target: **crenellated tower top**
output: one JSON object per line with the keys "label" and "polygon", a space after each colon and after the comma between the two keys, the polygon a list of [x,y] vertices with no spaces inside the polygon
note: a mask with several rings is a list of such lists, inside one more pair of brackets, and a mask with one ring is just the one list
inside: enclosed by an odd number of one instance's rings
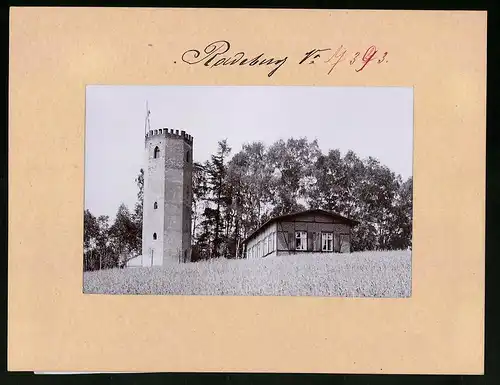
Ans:
{"label": "crenellated tower top", "polygon": [[158,129],[150,130],[146,133],[145,138],[146,141],[151,138],[160,136],[163,137],[175,138],[182,139],[189,144],[192,145],[193,141],[193,137],[185,132],[184,130],[180,131],[177,129],[173,130],[175,129],[161,128],[163,129]]}

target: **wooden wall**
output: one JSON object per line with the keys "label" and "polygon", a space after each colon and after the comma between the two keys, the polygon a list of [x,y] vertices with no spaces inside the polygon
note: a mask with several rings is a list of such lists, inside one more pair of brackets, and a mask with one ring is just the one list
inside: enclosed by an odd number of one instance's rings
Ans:
{"label": "wooden wall", "polygon": [[[246,258],[252,259],[259,258],[272,255],[276,255],[276,223],[272,223],[265,228],[261,231],[253,238],[247,242],[245,253],[246,251]],[[269,249],[269,237],[272,237],[271,242],[274,246],[270,252]],[[264,242],[267,242],[267,250],[264,246]]]}
{"label": "wooden wall", "polygon": [[[245,252],[247,258],[260,258],[265,256],[274,255],[286,254],[298,252],[324,252],[322,249],[322,233],[333,233],[333,251],[326,252],[335,252],[350,253],[350,248],[351,238],[350,234],[351,226],[339,220],[326,215],[318,214],[306,214],[308,215],[299,216],[292,220],[276,221],[260,231],[256,236],[247,242]],[[307,250],[296,250],[295,245],[295,231],[303,231],[307,232]],[[272,236],[274,248],[271,250],[263,248],[263,243]]]}
{"label": "wooden wall", "polygon": [[333,233],[333,252],[350,252],[350,226],[339,221],[335,221],[329,217],[315,216],[317,217],[305,216],[296,219],[295,221],[286,221],[277,223],[277,239],[278,251],[291,251],[295,252],[295,231],[303,231],[307,232],[307,251],[312,252],[322,252],[321,233]]}

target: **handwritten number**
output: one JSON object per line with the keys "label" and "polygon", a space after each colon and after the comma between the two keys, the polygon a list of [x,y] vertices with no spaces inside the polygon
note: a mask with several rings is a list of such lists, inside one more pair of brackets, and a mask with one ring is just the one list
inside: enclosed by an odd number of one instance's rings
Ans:
{"label": "handwritten number", "polygon": [[353,59],[351,60],[350,61],[350,65],[355,64],[353,63],[357,60],[356,59],[360,54],[360,52],[356,52]]}
{"label": "handwritten number", "polygon": [[378,62],[379,64],[383,62],[386,57],[388,53],[389,52],[384,52],[384,54],[382,58],[378,60]]}
{"label": "handwritten number", "polygon": [[[333,55],[326,61],[325,60],[326,63],[331,62],[331,67],[329,71],[328,70],[328,75],[330,75],[332,71],[333,71],[337,64],[344,60],[343,58],[347,51],[347,49],[343,49],[343,45],[341,45]],[[332,59],[336,58],[337,60],[333,62]]]}
{"label": "handwritten number", "polygon": [[375,54],[378,52],[375,46],[373,46],[373,45],[369,47],[363,56],[362,61],[363,61],[363,65],[358,69],[354,70],[357,72],[359,72],[363,70],[368,63],[374,59]]}

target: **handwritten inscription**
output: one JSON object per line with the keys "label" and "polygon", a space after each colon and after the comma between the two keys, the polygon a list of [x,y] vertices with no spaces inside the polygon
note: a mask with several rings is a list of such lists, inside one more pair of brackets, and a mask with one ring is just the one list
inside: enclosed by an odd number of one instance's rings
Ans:
{"label": "handwritten inscription", "polygon": [[[248,55],[243,51],[234,53],[230,53],[231,45],[227,40],[218,40],[207,45],[203,50],[191,49],[184,52],[181,57],[183,62],[191,65],[202,64],[206,67],[212,68],[222,66],[245,66],[254,67],[269,66],[273,68],[268,73],[267,77],[271,77],[289,60],[288,56],[274,57],[267,56],[263,53],[254,56]],[[297,61],[299,65],[308,64],[318,64],[323,63],[329,66],[328,74],[330,75],[337,66],[344,62],[355,70],[355,72],[361,72],[369,65],[388,63],[387,57],[389,53],[372,45],[365,49],[358,51],[349,51],[344,45],[340,45],[337,49],[327,48],[316,48],[308,51]]]}
{"label": "handwritten inscription", "polygon": [[182,59],[185,63],[194,64],[202,63],[206,66],[211,68],[219,66],[230,66],[237,65],[242,66],[247,65],[251,67],[256,66],[273,66],[274,68],[268,73],[268,77],[271,77],[286,61],[289,57],[275,58],[268,58],[262,53],[253,57],[247,57],[246,53],[242,51],[238,52],[233,55],[226,55],[231,47],[230,43],[224,40],[220,40],[209,44],[202,52],[195,49],[191,49],[183,53]]}
{"label": "handwritten inscription", "polygon": [[349,54],[347,49],[342,44],[332,53],[332,48],[314,49],[305,53],[303,58],[300,60],[299,64],[315,64],[319,62],[327,63],[331,66],[328,72],[329,75],[336,67],[340,63],[347,60],[350,66],[354,66],[356,72],[362,72],[369,63],[377,63],[375,64],[387,63],[387,58],[388,52],[379,51],[376,46],[373,45],[369,47],[364,51],[359,51]]}

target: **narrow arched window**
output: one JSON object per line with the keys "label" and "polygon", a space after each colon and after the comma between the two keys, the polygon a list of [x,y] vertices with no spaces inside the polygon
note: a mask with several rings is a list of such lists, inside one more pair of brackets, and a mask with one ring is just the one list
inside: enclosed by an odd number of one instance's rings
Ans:
{"label": "narrow arched window", "polygon": [[157,209],[158,207],[158,206],[157,202],[154,202],[154,209]]}
{"label": "narrow arched window", "polygon": [[190,162],[190,152],[189,149],[186,153],[186,162]]}
{"label": "narrow arched window", "polygon": [[159,156],[160,150],[158,146],[156,146],[154,150],[153,158],[154,156],[154,158],[158,158]]}
{"label": "narrow arched window", "polygon": [[153,240],[156,240],[157,239],[157,235],[155,232],[153,235]]}

